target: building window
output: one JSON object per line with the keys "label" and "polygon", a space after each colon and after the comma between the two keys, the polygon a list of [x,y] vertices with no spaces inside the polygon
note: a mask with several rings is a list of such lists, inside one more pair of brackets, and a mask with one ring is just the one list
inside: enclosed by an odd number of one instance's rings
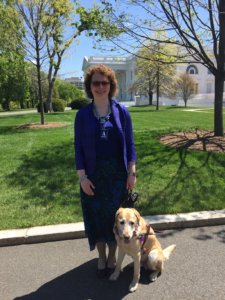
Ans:
{"label": "building window", "polygon": [[186,73],[192,75],[198,74],[198,70],[196,66],[192,65],[189,65],[187,68]]}

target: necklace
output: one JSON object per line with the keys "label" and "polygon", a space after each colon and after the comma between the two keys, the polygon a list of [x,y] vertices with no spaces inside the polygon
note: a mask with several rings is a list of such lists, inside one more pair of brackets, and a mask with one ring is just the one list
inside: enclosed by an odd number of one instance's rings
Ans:
{"label": "necklace", "polygon": [[100,116],[97,111],[95,106],[93,104],[93,112],[95,117],[96,117],[100,124],[104,124],[106,122],[110,119],[111,109],[110,104],[108,107],[108,111],[106,115],[104,116]]}
{"label": "necklace", "polygon": [[108,133],[107,122],[108,122],[110,118],[111,110],[110,103],[108,106],[108,110],[106,115],[104,116],[100,116],[97,111],[95,106],[93,104],[93,113],[96,118],[99,122],[100,126],[100,138],[106,140],[108,140]]}

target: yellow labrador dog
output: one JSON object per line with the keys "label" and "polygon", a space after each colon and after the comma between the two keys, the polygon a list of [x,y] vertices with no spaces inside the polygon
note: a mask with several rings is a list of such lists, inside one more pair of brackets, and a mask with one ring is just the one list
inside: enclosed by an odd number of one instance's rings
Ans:
{"label": "yellow labrador dog", "polygon": [[115,270],[112,274],[109,279],[112,280],[116,280],[120,273],[122,264],[125,254],[126,254],[132,257],[134,262],[134,268],[133,279],[129,287],[129,291],[133,292],[137,289],[140,276],[140,267],[141,265],[148,269],[152,271],[150,274],[150,281],[155,281],[160,273],[162,272],[163,268],[164,261],[169,258],[170,254],[172,253],[176,246],[177,245],[172,245],[164,249],[162,249],[160,244],[153,230],[149,224],[142,218],[137,210],[132,208],[120,208],[116,213],[115,219],[114,232],[118,247],[118,257],[116,266]]}

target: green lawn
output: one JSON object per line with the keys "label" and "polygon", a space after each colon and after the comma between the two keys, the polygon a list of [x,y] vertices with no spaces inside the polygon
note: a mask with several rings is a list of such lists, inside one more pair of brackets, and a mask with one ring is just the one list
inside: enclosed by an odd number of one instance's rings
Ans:
{"label": "green lawn", "polygon": [[[1,151],[0,160],[1,171],[0,176],[0,229],[13,228],[20,228],[32,226],[82,221],[82,216],[79,198],[79,186],[74,166],[73,135],[73,124],[75,112],[71,111],[63,113],[46,114],[46,121],[56,121],[65,122],[67,126],[62,128],[48,129],[17,129],[17,126],[28,123],[39,122],[39,114],[12,116],[0,116],[0,147]],[[225,174],[225,154],[219,154],[168,148],[159,142],[159,137],[163,134],[175,131],[190,130],[196,128],[213,130],[213,110],[210,109],[198,112],[187,111],[183,108],[171,107],[162,107],[157,112],[154,107],[133,107],[129,109],[132,115],[137,155],[138,182],[135,190],[139,192],[139,209],[143,215],[173,213],[206,210],[221,209],[225,207],[225,186],[224,182]]]}

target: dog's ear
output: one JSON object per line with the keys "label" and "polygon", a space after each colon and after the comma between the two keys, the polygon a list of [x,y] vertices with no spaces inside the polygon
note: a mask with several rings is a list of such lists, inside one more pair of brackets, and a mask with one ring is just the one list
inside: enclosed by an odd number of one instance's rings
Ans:
{"label": "dog's ear", "polygon": [[118,230],[118,228],[116,224],[115,224],[113,228],[113,231],[114,235],[119,235]]}
{"label": "dog's ear", "polygon": [[134,211],[134,213],[137,219],[138,224],[139,224],[141,217],[140,213],[135,209],[133,209]]}
{"label": "dog's ear", "polygon": [[119,208],[116,212],[115,217],[115,221],[121,212],[122,212],[123,208]]}
{"label": "dog's ear", "polygon": [[136,236],[138,236],[140,233],[140,224],[141,216],[139,212],[135,209],[133,209],[135,217],[136,217],[137,221],[136,225],[135,226],[135,231],[134,231]]}

